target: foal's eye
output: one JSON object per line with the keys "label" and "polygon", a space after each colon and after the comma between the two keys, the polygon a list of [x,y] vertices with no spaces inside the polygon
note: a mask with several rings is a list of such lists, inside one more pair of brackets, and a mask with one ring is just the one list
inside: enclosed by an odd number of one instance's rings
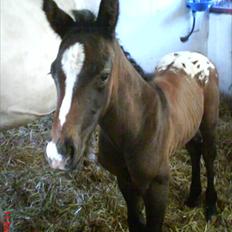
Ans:
{"label": "foal's eye", "polygon": [[104,73],[106,74],[102,74],[100,77],[101,81],[104,82],[108,79],[109,75],[108,73]]}
{"label": "foal's eye", "polygon": [[104,89],[106,85],[108,79],[110,75],[110,73],[106,72],[104,73],[103,73],[100,75],[97,83],[99,83],[97,85],[97,89],[100,91]]}

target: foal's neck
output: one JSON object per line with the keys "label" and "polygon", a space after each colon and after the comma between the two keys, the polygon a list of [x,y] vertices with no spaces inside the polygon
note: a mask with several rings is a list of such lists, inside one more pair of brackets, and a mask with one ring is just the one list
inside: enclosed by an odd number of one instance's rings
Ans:
{"label": "foal's neck", "polygon": [[157,109],[161,108],[161,100],[158,92],[142,78],[125,56],[117,42],[116,41],[114,46],[115,52],[115,57],[112,75],[113,80],[111,98],[107,111],[100,123],[101,127],[110,138],[114,144],[121,147],[125,144],[132,144],[139,142],[141,136],[153,137],[145,130],[155,131],[156,129],[158,115],[160,111]]}

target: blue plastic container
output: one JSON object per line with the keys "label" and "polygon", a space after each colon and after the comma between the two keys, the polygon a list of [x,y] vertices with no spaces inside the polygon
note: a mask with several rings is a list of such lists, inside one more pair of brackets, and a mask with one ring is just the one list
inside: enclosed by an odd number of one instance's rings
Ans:
{"label": "blue plastic container", "polygon": [[193,11],[197,12],[198,11],[207,11],[215,2],[215,0],[186,0],[186,4],[188,8],[189,8]]}

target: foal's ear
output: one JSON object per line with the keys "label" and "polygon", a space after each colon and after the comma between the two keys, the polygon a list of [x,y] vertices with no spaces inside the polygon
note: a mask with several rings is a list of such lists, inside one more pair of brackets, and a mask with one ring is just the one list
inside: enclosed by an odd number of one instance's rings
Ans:
{"label": "foal's ear", "polygon": [[99,12],[97,19],[97,24],[98,26],[104,34],[106,36],[110,38],[113,38],[115,34],[115,31],[118,19],[119,13],[119,0],[102,0],[100,5]]}
{"label": "foal's ear", "polygon": [[49,22],[53,30],[62,38],[63,38],[66,33],[74,24],[74,22],[71,17],[59,8],[56,3],[52,0],[43,0],[43,11],[44,11]]}

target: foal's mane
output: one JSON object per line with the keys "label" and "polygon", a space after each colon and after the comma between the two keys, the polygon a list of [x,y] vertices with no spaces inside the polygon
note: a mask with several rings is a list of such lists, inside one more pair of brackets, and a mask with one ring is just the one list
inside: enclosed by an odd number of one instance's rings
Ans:
{"label": "foal's mane", "polygon": [[131,55],[128,51],[127,52],[121,44],[120,46],[123,52],[126,57],[130,62],[132,65],[141,76],[144,80],[149,81],[153,78],[154,75],[152,73],[148,73],[143,70],[143,69],[136,61]]}
{"label": "foal's mane", "polygon": [[[91,11],[87,10],[74,10],[73,9],[72,14],[75,20],[78,24],[78,28],[80,29],[84,29],[90,31],[94,30],[94,25],[96,21],[96,17]],[[128,51],[125,50],[123,46],[120,45],[121,48],[124,54],[128,60],[132,65],[135,69],[141,76],[144,80],[149,81],[153,78],[153,74],[145,72],[143,69],[136,61],[131,55]]]}

